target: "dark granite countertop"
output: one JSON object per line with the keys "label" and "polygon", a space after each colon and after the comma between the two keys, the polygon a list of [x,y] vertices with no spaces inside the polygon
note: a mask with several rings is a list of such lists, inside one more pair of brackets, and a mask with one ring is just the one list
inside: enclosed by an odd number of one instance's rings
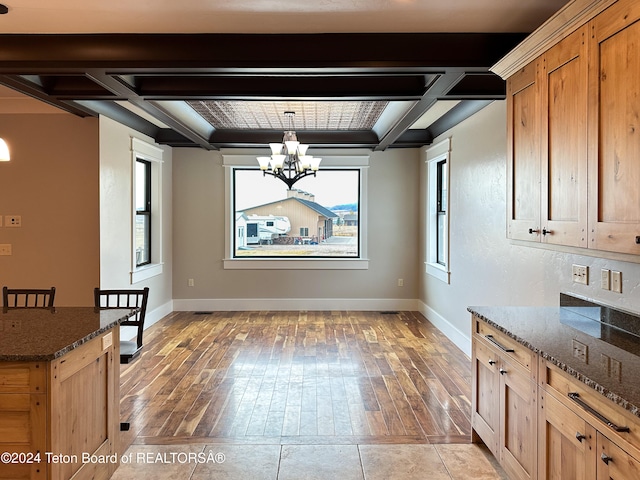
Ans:
{"label": "dark granite countertop", "polygon": [[97,310],[92,307],[62,307],[51,309],[18,309],[0,310],[0,361],[47,361],[58,358],[91,339],[112,328],[131,315],[134,310],[128,309],[115,309]]}
{"label": "dark granite countertop", "polygon": [[[472,313],[533,351],[635,415],[640,417],[640,336],[636,333],[640,325],[640,317],[588,302],[577,301],[570,305],[554,307],[492,307],[474,306],[467,309]],[[573,355],[575,340],[587,346],[586,362]],[[615,373],[615,361],[620,363],[619,376]]]}

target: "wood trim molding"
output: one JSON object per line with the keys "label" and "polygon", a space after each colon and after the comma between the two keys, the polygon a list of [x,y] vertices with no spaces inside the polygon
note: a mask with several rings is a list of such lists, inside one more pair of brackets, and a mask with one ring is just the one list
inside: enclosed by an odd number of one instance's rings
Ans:
{"label": "wood trim molding", "polygon": [[539,56],[551,47],[596,16],[618,0],[572,0],[524,40],[509,53],[489,69],[504,79],[509,77]]}

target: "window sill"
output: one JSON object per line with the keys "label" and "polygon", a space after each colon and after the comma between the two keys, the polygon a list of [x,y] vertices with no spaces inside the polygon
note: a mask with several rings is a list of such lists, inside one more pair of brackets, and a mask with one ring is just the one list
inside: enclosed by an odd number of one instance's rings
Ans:
{"label": "window sill", "polygon": [[431,276],[435,277],[445,283],[450,284],[450,273],[446,267],[440,264],[436,263],[432,263],[426,262],[426,273]]}
{"label": "window sill", "polygon": [[223,259],[224,269],[269,270],[368,270],[369,259],[306,259],[302,260],[294,259],[243,259],[233,258],[233,259]]}
{"label": "window sill", "polygon": [[131,284],[135,284],[161,274],[163,273],[163,263],[159,263],[157,264],[145,265],[145,266],[138,268],[135,271],[131,272]]}

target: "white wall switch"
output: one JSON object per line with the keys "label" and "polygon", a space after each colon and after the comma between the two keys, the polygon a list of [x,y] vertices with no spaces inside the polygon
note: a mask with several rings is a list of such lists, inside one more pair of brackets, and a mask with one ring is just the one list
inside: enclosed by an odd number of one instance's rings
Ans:
{"label": "white wall switch", "polygon": [[611,289],[610,280],[610,270],[606,269],[602,269],[601,272],[601,288],[605,290],[609,290]]}
{"label": "white wall switch", "polygon": [[573,282],[581,284],[588,285],[588,266],[574,265],[572,267],[572,276]]}
{"label": "white wall switch", "polygon": [[622,285],[621,272],[617,271],[611,271],[611,287],[612,291],[619,293],[622,293]]}

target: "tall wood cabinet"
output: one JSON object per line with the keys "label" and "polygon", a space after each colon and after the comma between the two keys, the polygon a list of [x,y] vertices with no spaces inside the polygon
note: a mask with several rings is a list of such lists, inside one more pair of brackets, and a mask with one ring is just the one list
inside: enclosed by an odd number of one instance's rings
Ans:
{"label": "tall wood cabinet", "polygon": [[620,0],[609,7],[611,1],[593,2],[569,2],[577,4],[604,4],[608,7],[590,19],[586,18],[580,26],[571,25],[571,32],[507,77],[508,147],[508,237],[514,239],[640,255],[640,100],[640,0]]}

